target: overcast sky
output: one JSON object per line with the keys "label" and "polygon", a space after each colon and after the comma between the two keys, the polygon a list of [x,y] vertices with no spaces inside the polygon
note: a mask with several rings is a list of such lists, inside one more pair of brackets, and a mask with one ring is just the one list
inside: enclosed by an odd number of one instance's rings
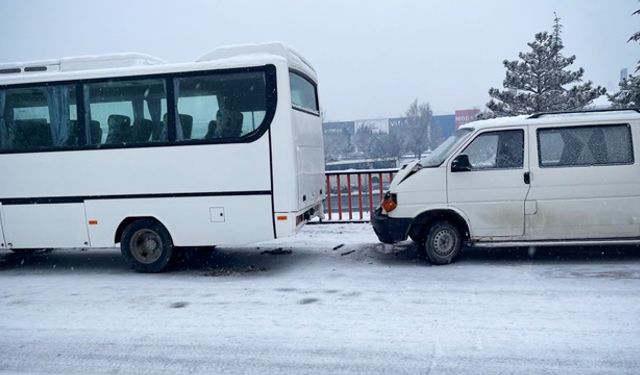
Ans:
{"label": "overcast sky", "polygon": [[400,1],[295,0],[165,1],[109,0],[105,1],[71,0],[0,0],[0,63],[67,56],[131,51],[151,54],[172,62],[191,61],[205,52],[221,45],[279,40],[286,42],[298,50],[315,66],[320,78],[320,100],[329,120],[343,120],[400,116],[414,98],[429,102],[437,114],[453,113],[454,109],[483,108],[489,98],[487,92],[490,87],[500,87],[504,76],[503,59],[515,59],[537,32],[551,29],[554,10],[563,19],[565,55],[578,55],[574,67],[582,66],[586,69],[585,78],[616,91],[620,68],[628,67],[631,73],[640,57],[640,45],[626,42],[633,32],[640,30],[640,16],[631,15],[640,5],[637,0],[547,0],[525,1],[504,0]]}

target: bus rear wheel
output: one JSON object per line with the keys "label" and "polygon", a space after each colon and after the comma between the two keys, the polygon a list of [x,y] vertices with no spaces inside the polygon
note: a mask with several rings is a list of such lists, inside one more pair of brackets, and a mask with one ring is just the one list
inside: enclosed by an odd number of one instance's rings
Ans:
{"label": "bus rear wheel", "polygon": [[131,268],[139,272],[152,273],[163,272],[167,267],[172,258],[174,246],[170,234],[163,225],[152,219],[140,219],[129,224],[123,232],[121,240],[121,252],[125,260]]}

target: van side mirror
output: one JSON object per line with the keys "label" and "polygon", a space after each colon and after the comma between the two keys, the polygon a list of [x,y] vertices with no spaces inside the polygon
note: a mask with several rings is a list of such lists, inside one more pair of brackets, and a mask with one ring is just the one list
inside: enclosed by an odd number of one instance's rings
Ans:
{"label": "van side mirror", "polygon": [[468,155],[463,154],[459,154],[453,161],[451,166],[451,170],[452,172],[456,172],[471,171],[472,167],[470,163]]}

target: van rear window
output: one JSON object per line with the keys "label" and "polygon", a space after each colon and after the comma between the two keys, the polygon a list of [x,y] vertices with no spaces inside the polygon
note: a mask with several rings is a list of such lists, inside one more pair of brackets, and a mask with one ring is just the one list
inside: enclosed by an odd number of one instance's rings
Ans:
{"label": "van rear window", "polygon": [[544,167],[573,166],[632,164],[634,160],[631,133],[629,124],[617,125],[583,126],[573,127],[538,129],[539,166]]}

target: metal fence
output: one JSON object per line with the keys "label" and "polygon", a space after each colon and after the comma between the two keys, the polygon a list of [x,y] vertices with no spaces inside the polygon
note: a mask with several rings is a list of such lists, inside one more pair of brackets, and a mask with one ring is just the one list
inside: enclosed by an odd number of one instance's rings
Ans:
{"label": "metal fence", "polygon": [[326,187],[327,195],[325,206],[324,222],[364,222],[368,221],[373,212],[380,202],[391,181],[398,170],[394,169],[377,169],[371,170],[326,171]]}

